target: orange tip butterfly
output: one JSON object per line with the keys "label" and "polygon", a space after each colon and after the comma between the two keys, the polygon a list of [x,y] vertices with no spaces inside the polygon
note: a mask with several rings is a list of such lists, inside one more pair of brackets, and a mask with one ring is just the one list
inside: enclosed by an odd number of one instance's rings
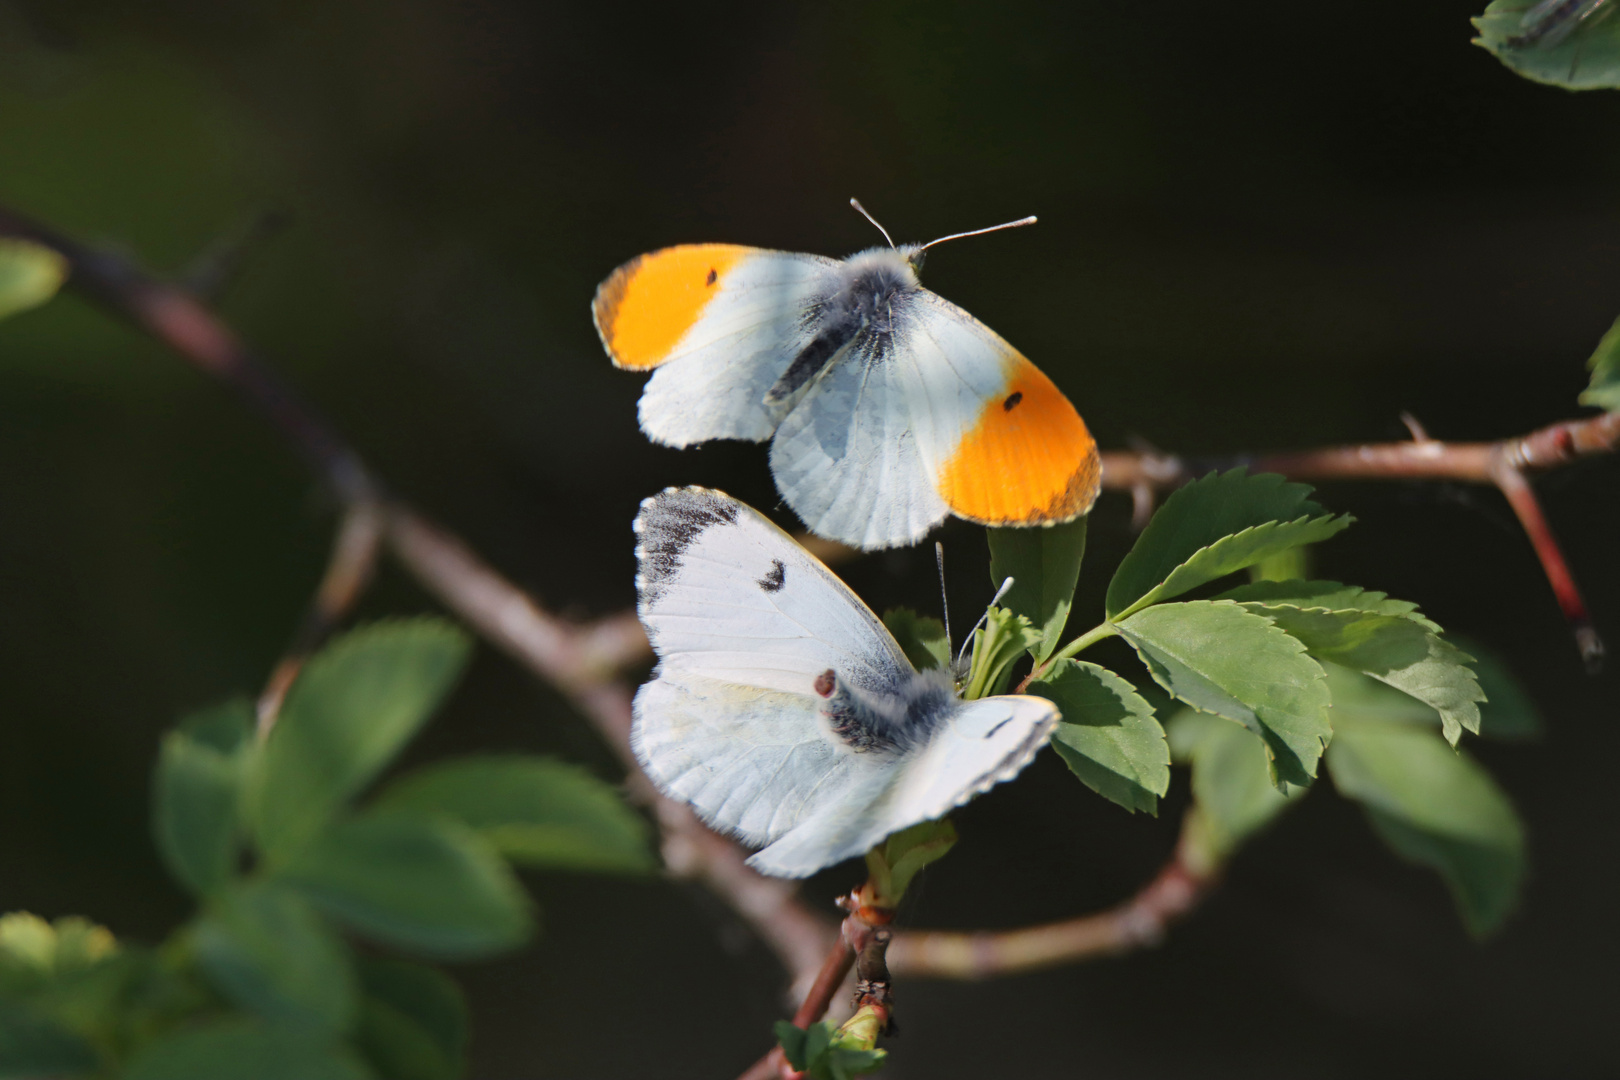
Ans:
{"label": "orange tip butterfly", "polygon": [[1036,526],[1066,522],[1089,511],[1100,489],[1100,465],[1095,442],[1075,408],[1040,370],[987,326],[918,283],[926,249],[945,240],[1034,222],[1029,219],[925,243],[870,249],[843,259],[722,244],[683,245],[640,256],[617,269],[600,285],[593,303],[595,325],[616,367],[653,372],[639,403],[640,428],[655,442],[681,448],[713,439],[772,440],[769,463],[782,497],[812,532],[865,551],[912,544],[951,514],[990,526]]}

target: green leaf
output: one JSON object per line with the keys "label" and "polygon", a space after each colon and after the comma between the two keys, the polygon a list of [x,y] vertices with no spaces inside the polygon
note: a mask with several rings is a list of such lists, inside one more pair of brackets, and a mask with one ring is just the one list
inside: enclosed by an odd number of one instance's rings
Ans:
{"label": "green leaf", "polygon": [[172,875],[195,894],[206,895],[226,882],[238,867],[240,806],[253,724],[252,708],[245,699],[236,699],[190,716],[164,738],[154,779],[153,830],[157,846]]}
{"label": "green leaf", "polygon": [[1316,763],[1332,734],[1327,715],[1330,698],[1323,671],[1300,642],[1265,619],[1230,601],[1191,601],[1149,607],[1118,624],[1119,633],[1135,648],[1155,681],[1176,697],[1193,707],[1237,721],[1265,740],[1276,782],[1307,786],[1316,775]]}
{"label": "green leaf", "polygon": [[376,813],[332,825],[285,866],[282,876],[325,912],[375,940],[421,954],[450,959],[488,955],[520,945],[533,931],[527,897],[503,860],[479,834],[455,822],[394,813]]}
{"label": "green leaf", "polygon": [[1474,641],[1454,637],[1455,643],[1474,658],[1472,664],[1485,700],[1480,703],[1480,736],[1506,742],[1529,741],[1539,737],[1542,730],[1542,719],[1534,702],[1503,660],[1493,652]]}
{"label": "green leaf", "polygon": [[777,1021],[774,1025],[775,1034],[787,1060],[797,1070],[802,1072],[807,1062],[806,1053],[807,1031],[787,1021]]}
{"label": "green leaf", "polygon": [[66,280],[70,269],[67,260],[52,249],[28,241],[0,238],[0,320],[45,303],[55,295]]}
{"label": "green leaf", "polygon": [[1223,861],[1247,839],[1268,824],[1307,789],[1288,784],[1283,792],[1273,783],[1265,745],[1250,732],[1219,717],[1182,708],[1167,723],[1168,738],[1176,762],[1192,766],[1191,789],[1197,808],[1204,841],[1212,846],[1215,862]]}
{"label": "green leaf", "polygon": [[1003,692],[1011,674],[1013,664],[1040,641],[1040,634],[1032,627],[1028,618],[992,605],[987,611],[984,626],[975,630],[970,669],[963,695],[968,701]]}
{"label": "green leaf", "polygon": [[1486,696],[1469,664],[1472,657],[1442,639],[1439,626],[1421,615],[1414,604],[1389,598],[1384,594],[1333,582],[1292,581],[1256,583],[1231,590],[1221,595],[1268,617],[1303,642],[1313,655],[1366,673],[1429,704],[1438,712],[1446,738],[1455,745],[1464,730],[1479,733],[1481,722],[1479,704]]}
{"label": "green leaf", "polygon": [[885,612],[882,618],[885,626],[894,637],[911,664],[920,671],[936,668],[949,668],[951,663],[951,648],[942,621],[921,615],[907,608],[896,608]]}
{"label": "green leaf", "polygon": [[1133,812],[1157,813],[1158,800],[1168,791],[1170,751],[1153,709],[1126,680],[1104,667],[1066,659],[1030,684],[1029,692],[1052,700],[1063,714],[1051,744],[1076,776],[1094,791]]}
{"label": "green leaf", "polygon": [[0,1080],[39,1080],[43,1077],[62,1077],[87,1073],[97,1069],[100,1063],[97,1053],[87,1041],[49,1018],[23,1006],[0,999]]}
{"label": "green leaf", "polygon": [[308,1032],[295,1028],[274,1027],[238,1017],[184,1029],[141,1047],[121,1076],[121,1080],[324,1080],[370,1080],[371,1073],[342,1046],[310,1037]]}
{"label": "green leaf", "polygon": [[1620,411],[1620,320],[1618,318],[1602,339],[1587,365],[1592,374],[1588,387],[1580,396],[1579,403],[1612,411]]}
{"label": "green leaf", "polygon": [[470,643],[464,633],[440,619],[418,619],[377,624],[342,636],[310,660],[292,687],[259,760],[249,802],[257,842],[271,861],[283,861],[310,839],[347,799],[386,766],[426,721],[452,686],[467,658]]}
{"label": "green leaf", "polygon": [[118,943],[107,929],[76,916],[63,917],[51,922],[29,912],[13,912],[0,917],[0,992],[28,997],[61,977],[93,966],[118,951]]}
{"label": "green leaf", "polygon": [[[1615,6],[1591,0],[1571,0],[1551,13],[1531,0],[1493,0],[1482,15],[1471,20],[1480,35],[1473,42],[1491,52],[1507,67],[1525,78],[1573,90],[1620,87],[1620,21],[1612,17]],[[1582,12],[1590,12],[1590,17],[1580,18]]]}
{"label": "green leaf", "polygon": [[1042,637],[1032,651],[1037,663],[1044,661],[1056,649],[1071,608],[1086,545],[1087,518],[1083,516],[1068,523],[1048,527],[989,529],[987,533],[991,556],[990,573],[995,589],[1011,576],[1015,584],[1002,598],[1002,606],[1027,618]]}
{"label": "green leaf", "polygon": [[200,968],[222,995],[247,1011],[310,1030],[334,1034],[348,1029],[354,1017],[356,1002],[355,977],[346,946],[303,897],[285,887],[270,883],[257,883],[223,893],[199,920],[192,934],[192,946]]}
{"label": "green leaf", "polygon": [[1348,526],[1352,518],[1325,516],[1321,507],[1308,499],[1311,488],[1268,474],[1247,476],[1242,468],[1219,474],[1212,473],[1173,492],[1147,526],[1117,570],[1107,591],[1106,608],[1110,620],[1121,620],[1142,609],[1296,547],[1325,540]]}
{"label": "green leaf", "polygon": [[1481,766],[1465,753],[1454,750],[1421,726],[1362,719],[1340,714],[1337,734],[1328,752],[1327,765],[1338,792],[1362,804],[1375,830],[1402,858],[1437,870],[1447,883],[1467,927],[1478,936],[1497,929],[1517,902],[1526,869],[1523,827],[1510,801]]}
{"label": "green leaf", "polygon": [[947,818],[933,821],[924,821],[890,835],[881,844],[867,852],[865,859],[869,870],[869,884],[861,889],[866,901],[878,907],[892,909],[897,907],[914,877],[927,865],[943,857],[957,841],[957,834],[953,824]]}
{"label": "green leaf", "polygon": [[479,832],[501,854],[519,864],[603,872],[645,873],[658,865],[649,850],[647,822],[624,803],[615,788],[575,766],[544,758],[511,756],[464,758],[424,768],[393,783],[378,797],[378,807],[451,818]]}
{"label": "green leaf", "polygon": [[468,1020],[466,1000],[457,984],[442,972],[426,965],[390,959],[366,958],[359,967],[363,992],[356,1042],[376,1071],[390,1080],[455,1080],[463,1074],[468,1036]]}

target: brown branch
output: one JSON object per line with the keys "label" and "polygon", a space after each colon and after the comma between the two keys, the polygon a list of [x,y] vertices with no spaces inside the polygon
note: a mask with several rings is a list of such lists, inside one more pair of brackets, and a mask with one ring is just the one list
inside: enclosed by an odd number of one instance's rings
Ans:
{"label": "brown branch", "polygon": [[257,703],[258,732],[261,738],[267,736],[274,723],[286,694],[305,662],[352,610],[372,578],[382,537],[380,506],[370,499],[357,499],[344,512],[327,568],[292,647],[274,668]]}
{"label": "brown branch", "polygon": [[1218,869],[1194,841],[1189,817],[1174,855],[1149,884],[1128,901],[1110,910],[1051,923],[997,932],[895,931],[886,957],[892,975],[970,980],[1049,967],[1123,953],[1160,943],[1169,927],[1196,908],[1218,882]]}

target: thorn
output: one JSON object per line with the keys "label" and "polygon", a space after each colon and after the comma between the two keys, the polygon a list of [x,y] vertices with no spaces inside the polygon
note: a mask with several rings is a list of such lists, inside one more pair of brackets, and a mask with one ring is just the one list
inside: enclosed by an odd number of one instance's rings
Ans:
{"label": "thorn", "polygon": [[1409,412],[1404,411],[1400,413],[1401,422],[1407,427],[1413,442],[1421,444],[1433,442],[1426,430],[1419,420]]}
{"label": "thorn", "polygon": [[195,296],[210,302],[217,302],[225,291],[236,281],[249,259],[262,251],[267,243],[291,224],[291,216],[282,211],[273,209],[260,212],[200,253],[180,276],[180,284]]}

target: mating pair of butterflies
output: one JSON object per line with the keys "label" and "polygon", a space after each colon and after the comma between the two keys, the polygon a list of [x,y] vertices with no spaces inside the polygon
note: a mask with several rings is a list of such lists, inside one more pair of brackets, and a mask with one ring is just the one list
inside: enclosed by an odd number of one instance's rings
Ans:
{"label": "mating pair of butterflies", "polygon": [[[653,371],[638,408],[641,427],[654,441],[680,447],[718,438],[772,440],[771,467],[782,497],[813,532],[864,550],[914,543],[949,514],[1000,527],[1055,524],[1088,512],[1100,488],[1097,448],[1078,413],[1047,377],[985,325],[920,285],[916,274],[928,245],[890,245],[842,260],[727,245],[689,245],[647,254],[620,267],[599,288],[592,310],[605,347],[618,367]],[[636,696],[632,742],[638,758],[661,791],[692,806],[709,824],[760,847],[750,864],[768,874],[799,878],[870,849],[891,833],[943,814],[1022,769],[1046,742],[1059,717],[1050,701],[1021,695],[961,701],[948,671],[917,672],[878,618],[822,564],[756,511],[717,491],[674,488],[644,502],[637,520],[638,610],[660,664]]]}

